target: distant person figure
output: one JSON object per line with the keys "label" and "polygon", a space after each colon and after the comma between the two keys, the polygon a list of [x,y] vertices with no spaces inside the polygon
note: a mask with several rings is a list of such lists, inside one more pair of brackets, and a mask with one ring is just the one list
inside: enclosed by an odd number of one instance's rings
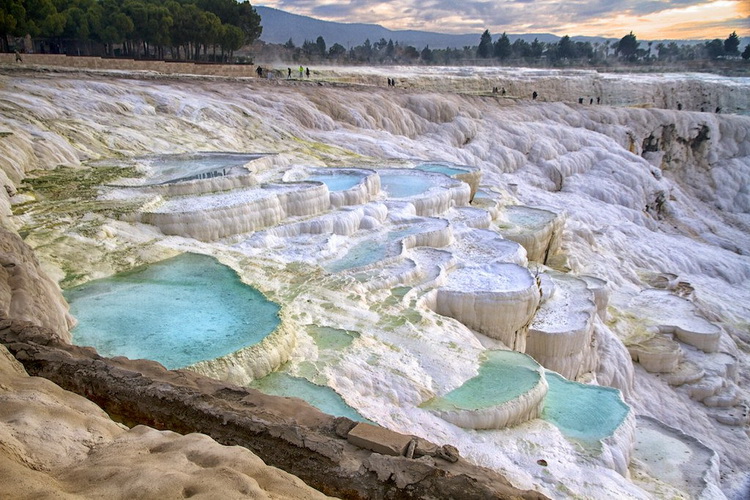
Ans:
{"label": "distant person figure", "polygon": [[303,77],[304,72],[304,68],[300,65],[299,70],[299,78],[302,79]]}
{"label": "distant person figure", "polygon": [[506,89],[503,87],[501,91],[501,93],[504,97],[506,94]]}
{"label": "distant person figure", "polygon": [[596,99],[597,104],[600,104],[601,99],[602,98],[598,97]]}
{"label": "distant person figure", "polygon": [[721,112],[721,108],[717,106],[715,111],[717,114]]}
{"label": "distant person figure", "polygon": [[535,91],[533,91],[532,95],[532,99],[535,100],[537,99],[538,95],[539,94]]}
{"label": "distant person figure", "polygon": [[593,105],[593,98],[590,98],[590,105]]}
{"label": "distant person figure", "polygon": [[704,107],[701,107],[700,110],[701,112],[705,112],[705,111]]}
{"label": "distant person figure", "polygon": [[583,99],[581,96],[578,100],[579,105],[580,104],[583,104]]}
{"label": "distant person figure", "polygon": [[261,66],[259,65],[256,70],[256,72],[259,78],[262,78],[263,76],[263,70]]}
{"label": "distant person figure", "polygon": [[309,78],[310,78],[310,72],[309,68],[310,67],[306,68],[306,77]]}
{"label": "distant person figure", "polygon": [[18,50],[15,50],[15,61],[18,62],[23,62],[22,58]]}
{"label": "distant person figure", "polygon": [[679,111],[683,110],[682,109],[682,104],[678,102],[677,105],[678,112]]}
{"label": "distant person figure", "polygon": [[387,84],[390,88],[391,84],[391,80],[389,76],[387,79]]}
{"label": "distant person figure", "polygon": [[292,71],[291,68],[288,67],[288,72],[287,79],[291,79],[291,75]]}

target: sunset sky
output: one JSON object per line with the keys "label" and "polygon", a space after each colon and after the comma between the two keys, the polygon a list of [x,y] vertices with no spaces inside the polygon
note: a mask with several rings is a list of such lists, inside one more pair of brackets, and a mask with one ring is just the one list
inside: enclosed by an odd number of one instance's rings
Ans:
{"label": "sunset sky", "polygon": [[411,29],[458,34],[480,32],[488,28],[492,34],[506,33],[550,33],[558,35],[586,35],[619,38],[632,31],[641,39],[724,39],[734,30],[743,39],[741,45],[750,42],[750,0],[477,0],[394,0],[387,2],[377,2],[370,0],[264,0],[261,5],[329,21],[378,24],[393,30]]}

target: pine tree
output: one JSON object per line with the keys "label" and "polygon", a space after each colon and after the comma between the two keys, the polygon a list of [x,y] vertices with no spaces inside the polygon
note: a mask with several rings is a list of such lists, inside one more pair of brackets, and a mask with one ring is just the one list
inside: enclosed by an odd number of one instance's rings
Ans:
{"label": "pine tree", "polygon": [[493,52],[493,48],[492,39],[489,30],[485,30],[481,36],[479,45],[476,53],[478,58],[488,58],[492,56]]}

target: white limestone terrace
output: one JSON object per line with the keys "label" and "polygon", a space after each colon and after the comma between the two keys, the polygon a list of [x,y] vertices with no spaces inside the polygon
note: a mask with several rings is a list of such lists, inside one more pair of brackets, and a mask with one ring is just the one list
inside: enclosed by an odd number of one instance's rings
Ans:
{"label": "white limestone terrace", "polygon": [[[718,98],[724,111],[750,102],[748,80],[697,75],[602,75],[563,71],[544,74],[504,68],[402,68],[357,68],[332,68],[364,75],[359,81],[382,83],[393,70],[407,89],[329,85],[325,73],[316,73],[312,84],[214,79],[175,81],[59,73],[3,73],[2,139],[0,146],[3,183],[21,193],[0,203],[5,211],[29,198],[19,182],[29,170],[63,165],[80,168],[87,159],[205,150],[276,151],[291,164],[348,166],[360,164],[372,169],[422,158],[478,167],[482,174],[481,191],[471,204],[497,218],[506,205],[524,205],[566,215],[561,248],[570,271],[605,279],[613,294],[604,322],[596,319],[597,382],[621,388],[636,412],[653,416],[700,439],[721,454],[721,487],[728,495],[747,492],[747,432],[719,422],[745,425],[741,403],[726,413],[690,398],[689,392],[710,401],[731,401],[723,391],[736,390],[739,402],[747,399],[746,344],[749,303],[746,217],[749,205],[746,193],[750,154],[748,117],[698,112],[702,100]],[[333,256],[344,238],[356,243],[360,235],[303,234],[268,239],[269,245],[243,249],[176,236],[166,237],[154,226],[118,221],[96,212],[86,214],[87,232],[61,223],[51,231],[29,233],[28,241],[55,281],[71,273],[99,277],[183,251],[199,251],[219,256],[249,282],[288,306],[301,325],[314,323],[349,329],[361,335],[342,358],[322,366],[317,381],[337,391],[364,416],[394,430],[456,445],[469,460],[506,472],[515,484],[555,497],[647,498],[653,495],[571,444],[552,426],[539,419],[502,430],[467,432],[418,407],[426,398],[449,391],[476,375],[479,356],[494,342],[453,319],[436,314],[412,299],[441,285],[459,263],[460,217],[450,217],[455,207],[439,216],[452,221],[456,248],[414,247],[383,273],[382,287],[403,269],[408,301],[395,300],[389,289],[356,290],[350,273],[331,274],[301,261],[321,248]],[[644,272],[670,273],[694,287],[693,303],[723,330],[718,353],[704,353],[678,341],[684,357],[675,372],[656,376],[632,361],[621,341],[640,328],[641,318],[626,305],[645,285]],[[411,204],[376,200],[366,216],[347,214],[373,225],[391,224],[398,209],[407,218],[416,215]],[[301,375],[310,367],[304,358],[316,350],[303,335],[287,366]],[[721,360],[726,352],[737,360],[738,383],[721,388]],[[576,105],[581,91],[595,88],[602,83],[601,106]],[[502,77],[515,99],[475,95],[496,85]],[[255,174],[259,183],[280,180],[269,172]],[[528,96],[530,85],[538,86],[541,98],[533,103]],[[679,99],[685,110],[647,108],[653,106],[672,107]],[[639,103],[646,107],[611,106],[615,103]],[[314,221],[316,217],[301,217],[288,223]],[[708,377],[705,387],[688,388]],[[365,212],[359,204],[351,212]]]}
{"label": "white limestone terrace", "polygon": [[655,327],[659,333],[672,335],[682,342],[696,347],[706,352],[716,352],[719,348],[721,329],[697,313],[694,304],[665,290],[647,289],[631,299],[630,306],[633,311],[638,311],[638,315],[646,321],[647,325]]}
{"label": "white limestone terrace", "polygon": [[[168,155],[149,155],[120,161],[123,165],[128,166],[132,165],[143,176],[121,179],[108,185],[117,186],[147,186],[182,183],[194,180],[201,180],[245,173],[253,173],[257,171],[258,167],[257,163],[270,155],[247,153],[206,151],[202,152]],[[98,162],[92,162],[93,166],[113,164],[112,160],[103,160]]]}
{"label": "white limestone terrace", "polygon": [[484,265],[503,262],[512,263],[527,267],[528,261],[525,248],[514,241],[505,239],[495,231],[480,229],[474,229],[457,233],[452,246],[457,257],[466,265],[470,265],[471,263]]}
{"label": "white limestone terrace", "polygon": [[166,234],[185,236],[204,241],[211,241],[272,226],[289,217],[315,215],[327,210],[330,205],[328,189],[321,183],[303,183],[299,184],[263,184],[260,189],[247,188],[203,196],[192,196],[173,198],[152,204],[140,216],[140,221],[155,225]]}
{"label": "white limestone terrace", "polygon": [[[365,294],[411,284],[419,304],[451,318],[521,353],[526,349],[527,331],[544,293],[537,278],[528,270],[527,250],[519,243],[502,237],[492,226],[492,215],[487,209],[467,206],[480,180],[478,171],[468,168],[453,168],[447,164],[427,163],[412,169],[383,169],[295,167],[285,170],[281,178],[285,182],[197,196],[174,197],[151,204],[141,219],[159,226],[164,231],[205,240],[206,219],[222,217],[224,208],[252,213],[248,238],[232,246],[250,256],[277,247],[290,261],[321,265],[329,273],[352,279],[348,286],[356,293]],[[470,381],[471,392],[486,400],[484,405],[445,406],[442,396],[425,407],[445,420],[464,427],[498,429],[540,417],[547,386],[540,366],[529,359],[538,375],[533,386],[514,395],[497,396],[496,383],[483,376]],[[596,305],[586,283],[575,279],[582,298],[573,297],[574,291],[559,292],[562,301],[582,302],[591,305],[582,335],[572,334],[562,349],[545,348],[542,332],[535,343],[543,364],[573,378],[596,367],[590,359],[591,315],[596,314]],[[560,221],[555,213],[526,207],[514,207],[515,223],[512,233],[540,255],[556,251]],[[287,358],[276,355],[284,346],[270,354],[256,353],[261,360],[249,360],[245,351],[191,367],[207,375],[247,384]],[[274,211],[276,200],[281,197],[297,203],[306,195],[316,206],[299,217],[303,209]],[[562,306],[555,314],[558,329],[576,322],[577,311]],[[295,335],[278,336],[290,351],[295,347]],[[177,214],[172,226],[157,216]],[[516,391],[512,377],[501,383]],[[265,206],[270,206],[271,217],[262,219]],[[456,388],[459,401],[468,390]],[[617,445],[626,456],[627,442]],[[560,355],[561,350],[576,351],[571,355]],[[505,368],[508,373],[526,368]],[[474,187],[458,179],[464,176]],[[241,234],[236,226],[230,231]]]}
{"label": "white limestone terrace", "polygon": [[296,166],[284,173],[282,180],[286,182],[305,181],[323,182],[330,190],[330,199],[332,207],[338,207],[350,205],[361,205],[376,198],[381,189],[380,178],[375,171],[370,169],[340,168],[315,168]]}
{"label": "white limestone terrace", "polygon": [[564,219],[561,215],[551,211],[527,206],[508,206],[499,214],[495,223],[497,230],[506,238],[517,242],[524,246],[529,260],[542,263],[546,263],[548,256],[555,254],[559,247],[559,242]]}
{"label": "white limestone terrace", "polygon": [[469,185],[471,189],[470,196],[470,200],[473,200],[478,190],[481,179],[481,171],[479,168],[466,165],[456,165],[438,162],[430,162],[416,165],[414,168],[422,171],[440,173],[464,182]]}
{"label": "white limestone terrace", "polygon": [[[388,74],[399,74],[398,86],[410,88],[448,89],[462,92],[488,94],[493,87],[500,86],[506,89],[505,99],[530,99],[533,91],[537,91],[541,101],[561,101],[575,104],[583,96],[587,105],[590,98],[600,97],[603,105],[649,106],[675,110],[680,102],[685,110],[714,112],[717,106],[725,113],[747,114],[750,110],[750,91],[748,87],[748,78],[727,78],[707,73],[602,73],[595,70],[569,68],[563,69],[500,67],[482,67],[470,68],[434,66],[425,67],[402,66],[387,68]],[[346,81],[375,83],[374,78],[381,77],[368,68],[352,68],[330,67],[320,69]]]}
{"label": "white limestone terrace", "polygon": [[431,216],[440,214],[455,206],[465,206],[469,204],[471,193],[471,188],[468,184],[440,173],[420,171],[413,169],[376,169],[381,181],[381,188],[384,192],[384,196],[390,199],[395,199],[413,205],[416,215],[423,216]]}
{"label": "white limestone terrace", "polygon": [[485,266],[466,266],[453,271],[447,278],[444,284],[435,290],[429,305],[437,313],[457,319],[470,328],[502,342],[511,349],[524,352],[526,345],[527,329],[535,314],[540,301],[541,292],[537,281],[527,268],[515,264],[505,263],[496,263]]}
{"label": "white limestone terrace", "polygon": [[554,284],[552,293],[542,302],[529,327],[525,352],[545,367],[558,373],[571,380],[575,380],[586,373],[597,369],[596,352],[592,345],[594,330],[594,318],[597,313],[597,307],[593,294],[584,280],[560,273],[548,272],[549,278]]}

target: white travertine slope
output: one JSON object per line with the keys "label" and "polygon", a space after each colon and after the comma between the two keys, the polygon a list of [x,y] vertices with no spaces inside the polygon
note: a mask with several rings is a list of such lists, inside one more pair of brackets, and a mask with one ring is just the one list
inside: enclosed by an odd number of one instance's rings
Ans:
{"label": "white travertine slope", "polygon": [[597,310],[593,292],[589,290],[584,280],[558,273],[550,273],[550,278],[555,284],[553,294],[542,303],[529,326],[525,352],[546,368],[557,372],[570,380],[575,380],[587,373],[595,370],[597,366],[596,351],[593,347],[594,319]]}
{"label": "white travertine slope", "polygon": [[[617,335],[627,336],[643,319],[625,312],[632,298],[644,288],[647,273],[672,273],[696,289],[691,299],[702,314],[722,328],[718,354],[728,353],[740,360],[735,411],[748,398],[745,354],[735,346],[750,341],[746,328],[750,305],[748,250],[750,242],[746,197],[749,117],[684,111],[570,104],[579,96],[563,96],[559,80],[549,79],[538,85],[546,102],[516,101],[417,90],[390,92],[373,87],[287,86],[283,83],[210,81],[191,81],[172,86],[149,81],[36,75],[32,78],[3,76],[3,92],[16,107],[1,111],[16,140],[33,133],[39,157],[76,166],[82,159],[198,150],[277,151],[298,165],[351,165],[355,157],[381,167],[416,158],[474,166],[482,171],[481,189],[496,196],[495,205],[524,205],[567,214],[559,249],[572,272],[605,279],[612,292],[606,323],[598,316],[593,323],[599,362],[595,379],[621,388],[638,413],[652,416],[711,445],[721,457],[722,489],[729,495],[741,492],[748,464],[748,437],[721,422],[707,406],[632,363]],[[348,276],[329,277],[316,268],[290,264],[287,255],[273,256],[282,245],[265,250],[256,247],[235,265],[249,283],[264,282],[302,322],[335,325],[361,333],[342,357],[321,364],[316,380],[335,389],[363,415],[393,429],[456,445],[471,461],[507,471],[518,485],[532,486],[552,496],[649,497],[648,493],[612,470],[594,464],[549,426],[532,422],[519,429],[485,432],[479,437],[412,409],[440,388],[453,389],[475,374],[477,360],[484,347],[464,325],[426,310],[386,302],[387,292],[354,288]],[[71,232],[60,236],[79,243],[66,255],[108,255],[104,250],[139,240],[139,252],[156,241],[171,251],[196,246],[212,254],[233,254],[233,250],[178,238],[163,238],[153,228],[109,222],[107,228],[118,228],[107,239]],[[686,76],[679,77],[679,92],[686,110],[699,109],[703,91],[723,100],[748,95],[747,85],[730,80]],[[598,79],[606,104],[629,102],[631,97],[668,96],[674,79],[651,77],[648,86],[639,85],[638,78]],[[297,252],[313,255],[321,248],[330,254],[363,238],[356,233],[344,238],[299,238]],[[411,85],[454,85],[458,90],[467,81],[459,78],[421,79],[405,74]],[[543,470],[535,464],[541,449],[548,450],[555,466]],[[54,263],[49,247],[35,235],[40,260]],[[423,275],[449,277],[448,264]],[[305,369],[302,356],[291,359],[292,371]],[[565,78],[584,88],[589,76]],[[529,88],[525,74],[517,76],[518,88]],[[737,84],[737,91],[730,97],[725,88]],[[99,265],[80,258],[81,267]],[[555,95],[568,102],[548,102]],[[709,362],[696,354],[694,363]],[[555,490],[562,483],[570,492]]]}
{"label": "white travertine slope", "polygon": [[511,349],[524,353],[527,339],[527,330],[540,302],[540,291],[536,280],[527,269],[515,264],[502,264],[498,263],[482,267],[467,267],[454,271],[448,278],[444,286],[437,288],[434,295],[434,304],[430,306],[439,314],[456,318],[467,326],[502,342]]}

